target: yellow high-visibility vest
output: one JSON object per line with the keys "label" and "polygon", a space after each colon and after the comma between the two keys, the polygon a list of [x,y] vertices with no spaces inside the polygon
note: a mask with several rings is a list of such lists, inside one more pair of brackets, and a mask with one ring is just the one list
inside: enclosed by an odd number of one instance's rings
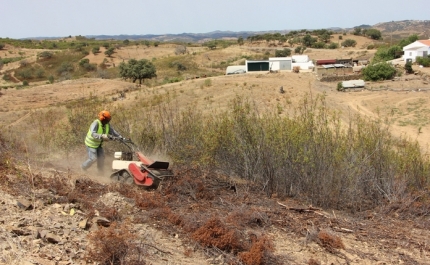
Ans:
{"label": "yellow high-visibility vest", "polygon": [[[103,140],[101,139],[97,139],[92,136],[92,134],[91,127],[88,131],[88,132],[85,139],[85,144],[89,147],[93,148],[97,148],[102,144]],[[96,121],[98,122],[98,128],[97,133],[100,134],[109,134],[109,124],[106,124],[104,128],[105,130],[104,132],[103,130],[103,126],[100,120],[97,119]]]}

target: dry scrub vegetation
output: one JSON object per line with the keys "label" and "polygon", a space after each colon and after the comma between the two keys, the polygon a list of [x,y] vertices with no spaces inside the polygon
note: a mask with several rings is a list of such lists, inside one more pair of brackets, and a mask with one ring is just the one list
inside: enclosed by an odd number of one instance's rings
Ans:
{"label": "dry scrub vegetation", "polygon": [[[413,134],[402,135],[398,128],[415,128],[416,124],[398,124],[408,109],[402,106],[389,120],[389,108],[377,112],[375,98],[392,96],[389,91],[342,93],[336,91],[335,84],[319,82],[314,73],[287,73],[222,76],[224,62],[234,62],[250,55],[264,56],[270,47],[236,46],[211,51],[202,47],[190,48],[190,54],[174,56],[175,45],[160,47],[123,47],[107,59],[100,54],[87,55],[91,63],[107,65],[106,77],[114,73],[113,64],[130,57],[155,58],[160,68],[158,78],[138,87],[118,79],[101,79],[91,73],[85,78],[40,84],[27,88],[4,88],[0,97],[2,112],[0,121],[4,129],[0,136],[0,175],[1,191],[4,196],[0,203],[6,214],[0,219],[0,237],[7,243],[1,244],[0,262],[18,264],[22,260],[34,264],[368,264],[429,264],[429,162],[424,145],[428,124],[419,123],[422,132],[412,141]],[[160,157],[171,162],[175,177],[164,180],[156,191],[145,191],[138,187],[109,183],[104,176],[78,173],[77,169],[85,154],[82,141],[95,114],[106,107],[113,113],[112,125],[125,136],[130,137],[150,157]],[[190,80],[174,80],[176,70],[168,67],[174,62],[190,69]],[[339,50],[336,57],[370,54],[366,49]],[[332,57],[336,51],[310,50],[309,55],[315,59]],[[395,86],[398,90],[418,83],[378,83],[371,86]],[[123,147],[110,142],[106,147],[108,157]],[[416,105],[422,110],[428,105],[420,100]],[[118,92],[125,92],[125,97],[118,101]],[[286,89],[284,94],[278,93],[280,85]]]}

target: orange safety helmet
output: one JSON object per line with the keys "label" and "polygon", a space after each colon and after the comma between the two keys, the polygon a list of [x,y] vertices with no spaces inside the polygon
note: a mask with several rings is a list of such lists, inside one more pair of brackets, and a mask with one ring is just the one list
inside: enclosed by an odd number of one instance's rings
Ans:
{"label": "orange safety helmet", "polygon": [[99,115],[99,119],[100,121],[104,121],[109,122],[111,119],[111,115],[109,111],[105,110],[104,110],[100,112]]}

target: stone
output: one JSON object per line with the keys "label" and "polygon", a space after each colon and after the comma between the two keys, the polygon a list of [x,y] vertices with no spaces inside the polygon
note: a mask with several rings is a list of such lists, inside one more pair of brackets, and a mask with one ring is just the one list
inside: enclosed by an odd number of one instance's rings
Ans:
{"label": "stone", "polygon": [[17,202],[17,206],[21,208],[21,209],[28,210],[32,209],[32,205],[31,202],[25,199],[18,199]]}
{"label": "stone", "polygon": [[53,233],[47,233],[45,237],[48,242],[56,244],[57,243],[61,242],[61,238]]}
{"label": "stone", "polygon": [[86,229],[88,224],[88,219],[87,218],[83,219],[83,220],[79,222],[79,228],[84,229]]}
{"label": "stone", "polygon": [[102,217],[98,216],[100,217],[95,217],[92,219],[93,223],[95,223],[99,225],[101,225],[105,227],[109,227],[110,226],[110,222],[107,218],[103,217]]}

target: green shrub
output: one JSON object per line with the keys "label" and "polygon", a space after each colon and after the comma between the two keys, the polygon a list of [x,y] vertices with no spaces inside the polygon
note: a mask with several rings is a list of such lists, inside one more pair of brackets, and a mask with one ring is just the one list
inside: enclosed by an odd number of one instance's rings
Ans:
{"label": "green shrub", "polygon": [[44,69],[40,68],[38,68],[35,70],[35,74],[37,78],[43,78],[45,74],[45,73]]}
{"label": "green shrub", "polygon": [[336,49],[340,46],[336,43],[331,43],[328,45],[328,49]]}
{"label": "green shrub", "polygon": [[212,86],[212,80],[208,78],[209,79],[205,79],[204,84],[207,88],[208,87]]}
{"label": "green shrub", "polygon": [[341,43],[342,46],[347,47],[355,47],[357,43],[355,40],[351,39],[347,39]]}
{"label": "green shrub", "polygon": [[312,48],[321,49],[325,48],[326,46],[327,45],[323,42],[316,42],[312,44]]}
{"label": "green shrub", "polygon": [[53,57],[53,53],[49,51],[44,51],[38,54],[38,56],[39,58],[44,59],[49,59]]}
{"label": "green shrub", "polygon": [[74,68],[72,63],[70,62],[62,62],[60,66],[57,70],[58,75],[59,74],[68,73],[74,71]]}
{"label": "green shrub", "polygon": [[416,63],[423,66],[424,67],[429,67],[430,65],[430,58],[428,57],[416,57]]}
{"label": "green shrub", "polygon": [[92,49],[92,53],[95,55],[99,53],[100,53],[100,47],[93,47]]}
{"label": "green shrub", "polygon": [[30,79],[34,76],[32,76],[32,72],[31,69],[24,69],[26,70],[19,71],[18,76],[24,79]]}
{"label": "green shrub", "polygon": [[285,48],[282,50],[276,50],[275,53],[275,57],[287,57],[291,55],[291,49]]}
{"label": "green shrub", "polygon": [[28,86],[29,84],[30,83],[26,80],[23,81],[23,86]]}
{"label": "green shrub", "polygon": [[376,81],[387,80],[391,79],[395,76],[396,72],[396,69],[391,64],[384,62],[381,62],[377,63],[371,64],[362,69],[362,73],[365,80]]}
{"label": "green shrub", "polygon": [[406,72],[406,73],[410,74],[413,73],[412,62],[407,62],[404,67]]}
{"label": "green shrub", "polygon": [[343,88],[342,82],[338,82],[337,87],[337,91],[344,91],[344,86]]}

